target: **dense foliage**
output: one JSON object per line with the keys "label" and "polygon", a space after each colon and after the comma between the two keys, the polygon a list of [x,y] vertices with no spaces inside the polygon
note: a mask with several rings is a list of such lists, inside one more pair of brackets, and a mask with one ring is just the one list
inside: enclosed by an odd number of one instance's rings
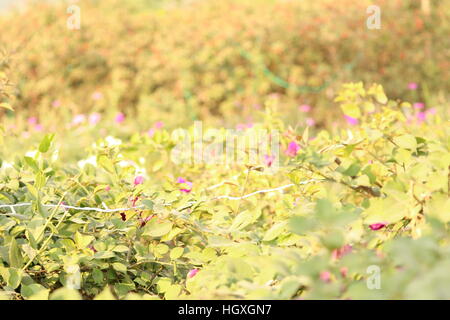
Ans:
{"label": "dense foliage", "polygon": [[[83,27],[77,31],[65,31],[65,7],[49,6],[0,18],[0,25],[13,24],[0,38],[10,48],[0,66],[0,93],[3,129],[0,150],[0,299],[450,299],[450,137],[448,91],[448,48],[443,40],[448,29],[448,2],[437,0],[429,17],[422,15],[415,1],[380,1],[386,27],[376,32],[354,26],[364,25],[366,1],[342,1],[352,6],[324,0],[311,2],[235,1],[206,2],[162,8],[140,1],[111,5],[111,1],[81,1]],[[250,145],[251,137],[262,134],[270,142],[278,132],[280,155],[269,152],[254,156],[250,148],[234,149],[232,162],[214,147],[225,145],[231,128],[241,141]],[[203,157],[214,161],[196,161],[195,147],[202,141]],[[193,119],[203,119],[203,135],[198,136]],[[364,56],[352,68],[352,56],[364,48]],[[279,79],[286,79],[296,87],[285,88]],[[318,90],[318,86],[332,78],[331,86]],[[405,19],[395,18],[400,11]]]}

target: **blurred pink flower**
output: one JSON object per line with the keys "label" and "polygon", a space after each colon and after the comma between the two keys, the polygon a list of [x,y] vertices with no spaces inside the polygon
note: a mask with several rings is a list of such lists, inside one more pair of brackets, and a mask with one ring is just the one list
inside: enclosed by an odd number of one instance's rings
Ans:
{"label": "blurred pink flower", "polygon": [[379,230],[387,226],[387,223],[381,222],[380,223],[376,223],[369,225],[369,228],[374,231]]}
{"label": "blurred pink flower", "polygon": [[412,82],[408,84],[408,89],[411,90],[417,90],[418,86],[418,84],[414,82]]}
{"label": "blurred pink flower", "polygon": [[41,132],[43,131],[43,126],[41,124],[38,124],[34,125],[33,129],[36,131]]}
{"label": "blurred pink flower", "polygon": [[425,104],[421,102],[417,102],[413,104],[413,107],[418,110],[420,110],[424,108],[425,106]]}
{"label": "blurred pink flower", "polygon": [[264,161],[266,165],[266,166],[271,167],[275,159],[275,156],[271,155],[266,155],[268,154],[264,155]]}
{"label": "blurred pink flower", "polygon": [[164,123],[162,121],[158,121],[154,124],[154,128],[156,129],[160,129],[164,127]]}
{"label": "blurred pink flower", "polygon": [[237,130],[244,130],[248,128],[252,128],[253,127],[253,123],[240,123],[242,124],[237,124],[236,127]]}
{"label": "blurred pink flower", "polygon": [[109,185],[105,187],[105,191],[110,191],[111,189],[111,187]]}
{"label": "blurred pink flower", "polygon": [[54,100],[52,103],[52,107],[57,108],[61,106],[62,104],[60,100]]}
{"label": "blurred pink flower", "polygon": [[155,130],[156,129],[152,128],[148,130],[147,133],[149,137],[153,137],[154,133],[155,135]]}
{"label": "blurred pink flower", "polygon": [[302,112],[306,112],[304,113],[310,112],[312,108],[310,107],[312,106],[304,104],[300,106],[299,105],[299,110]]}
{"label": "blurred pink flower", "polygon": [[306,121],[306,125],[312,127],[313,125],[314,127],[316,123],[314,119],[312,118],[307,118]]}
{"label": "blurred pink flower", "polygon": [[78,115],[77,115],[73,118],[72,123],[74,125],[78,125],[86,121],[86,116],[84,114],[80,114]]}
{"label": "blurred pink flower", "polygon": [[96,125],[101,119],[101,115],[98,113],[92,113],[89,117],[89,123],[93,125]]}
{"label": "blurred pink flower", "polygon": [[348,244],[338,249],[333,250],[332,254],[332,258],[336,260],[340,259],[341,258],[352,251],[352,246]]}
{"label": "blurred pink flower", "polygon": [[181,177],[180,176],[177,180],[177,183],[182,184],[189,187],[189,189],[187,188],[183,188],[179,190],[182,192],[187,193],[191,192],[192,188],[192,182],[188,181],[185,179]]}
{"label": "blurred pink flower", "polygon": [[295,157],[298,152],[300,148],[300,147],[295,141],[291,141],[288,146],[287,150],[285,152],[286,155],[290,157]]}
{"label": "blurred pink flower", "polygon": [[124,122],[125,120],[125,114],[121,112],[120,112],[116,115],[115,120],[115,122],[119,124]]}
{"label": "blurred pink flower", "polygon": [[426,112],[421,112],[423,111],[419,112],[416,114],[417,122],[419,123],[423,123],[426,119],[427,115]]}
{"label": "blurred pink flower", "polygon": [[144,177],[142,176],[136,176],[134,180],[134,184],[135,186],[141,184],[143,184],[144,180]]}
{"label": "blurred pink flower", "polygon": [[91,97],[92,97],[93,100],[99,100],[103,98],[103,94],[101,92],[97,91],[93,93]]}
{"label": "blurred pink flower", "polygon": [[331,273],[328,271],[322,271],[320,274],[320,278],[322,281],[327,283],[331,281]]}
{"label": "blurred pink flower", "polygon": [[346,120],[348,124],[353,125],[357,125],[359,123],[358,119],[351,117],[347,115],[344,115],[344,117]]}
{"label": "blurred pink flower", "polygon": [[426,111],[427,115],[435,115],[437,113],[437,109],[435,108],[431,108]]}
{"label": "blurred pink flower", "polygon": [[29,125],[33,125],[37,124],[37,117],[29,117],[27,121]]}
{"label": "blurred pink flower", "polygon": [[193,278],[200,270],[195,268],[195,269],[190,270],[187,275],[188,278]]}

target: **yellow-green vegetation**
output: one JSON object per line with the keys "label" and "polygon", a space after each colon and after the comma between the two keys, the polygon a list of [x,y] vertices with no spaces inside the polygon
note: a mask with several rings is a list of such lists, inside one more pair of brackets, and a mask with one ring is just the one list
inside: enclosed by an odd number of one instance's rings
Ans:
{"label": "yellow-green vegetation", "polygon": [[[11,299],[450,299],[450,204],[449,45],[448,41],[450,2],[436,0],[428,13],[423,11],[419,1],[198,1],[190,2],[112,1],[78,1],[81,12],[81,30],[67,30],[67,5],[34,3],[27,11],[0,16],[0,41],[4,52],[0,66],[1,139],[0,152],[0,298]],[[268,151],[254,156],[249,148],[233,150],[233,162],[213,146],[228,146],[229,129],[235,129],[237,140],[248,144],[257,135],[279,148],[279,154]],[[382,8],[382,29],[366,29],[366,7],[374,2]],[[193,120],[202,120],[203,133],[199,137]],[[196,159],[199,142],[203,146],[201,162]]]}

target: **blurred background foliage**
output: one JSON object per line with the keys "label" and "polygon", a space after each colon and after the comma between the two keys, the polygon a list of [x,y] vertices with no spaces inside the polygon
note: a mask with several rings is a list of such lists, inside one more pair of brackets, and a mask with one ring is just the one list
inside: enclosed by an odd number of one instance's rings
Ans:
{"label": "blurred background foliage", "polygon": [[[430,106],[443,103],[449,90],[449,61],[450,2],[437,0],[432,2],[429,10],[424,10],[420,0],[334,1],[329,0],[311,1],[230,0],[218,1],[150,1],[82,0],[75,3],[81,8],[81,30],[69,30],[66,26],[68,1],[34,1],[28,8],[6,13],[0,17],[0,46],[8,56],[10,79],[15,86],[13,103],[17,114],[47,118],[50,114],[63,119],[79,113],[93,112],[110,113],[120,111],[134,117],[137,128],[145,128],[150,121],[163,120],[171,126],[187,125],[195,118],[221,125],[253,120],[255,111],[260,108],[268,96],[278,95],[285,120],[294,126],[300,123],[297,106],[304,104],[313,106],[312,114],[318,127],[330,126],[335,120],[336,113],[330,101],[342,83],[357,80],[381,83],[390,97],[424,102]],[[369,30],[366,26],[366,7],[375,4],[381,7],[381,30]],[[407,89],[407,82],[418,82],[419,89],[413,92]],[[90,98],[94,92],[101,92],[104,98],[100,102]],[[64,107],[57,110],[51,104],[56,100]]]}

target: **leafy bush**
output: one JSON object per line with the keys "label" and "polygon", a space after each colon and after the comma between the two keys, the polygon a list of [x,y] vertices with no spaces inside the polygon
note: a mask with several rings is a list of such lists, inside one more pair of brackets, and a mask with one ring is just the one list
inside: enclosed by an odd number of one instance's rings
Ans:
{"label": "leafy bush", "polygon": [[[28,152],[22,146],[4,156],[0,177],[0,198],[4,205],[0,209],[0,275],[3,297],[15,299],[161,299],[224,299],[295,299],[299,298],[380,299],[450,298],[449,279],[450,254],[448,226],[450,219],[450,127],[442,110],[419,113],[410,103],[388,100],[381,86],[373,85],[366,88],[360,83],[345,84],[335,99],[350,122],[340,130],[297,131],[285,125],[278,114],[280,99],[273,97],[266,99],[261,122],[242,131],[251,134],[260,129],[280,131],[281,164],[276,171],[268,158],[229,163],[206,163],[172,162],[171,155],[183,137],[194,135],[194,128],[184,131],[159,128],[152,135],[136,133],[119,138],[111,136],[99,137],[81,157],[63,161],[57,153],[68,141],[92,141],[91,132],[86,124],[68,134],[47,135]],[[205,144],[224,141],[227,132],[209,127],[202,138]],[[20,138],[9,135],[10,147]],[[30,203],[13,209],[8,204]],[[375,277],[380,270],[381,289]]]}

